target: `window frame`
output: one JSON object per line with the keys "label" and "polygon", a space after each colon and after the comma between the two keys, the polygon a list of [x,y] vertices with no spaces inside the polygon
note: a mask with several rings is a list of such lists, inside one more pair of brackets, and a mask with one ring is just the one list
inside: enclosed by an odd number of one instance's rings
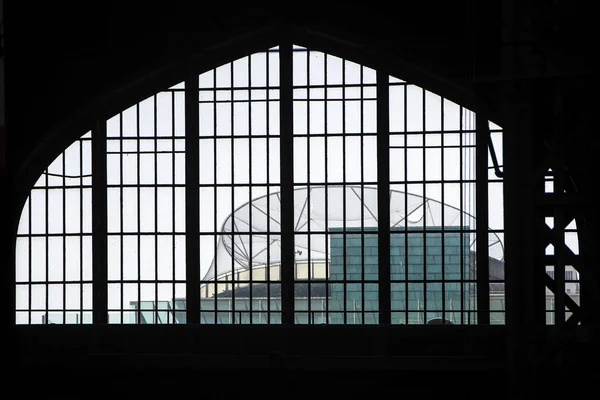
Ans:
{"label": "window frame", "polygon": [[[199,136],[197,99],[198,75],[196,71],[185,75],[186,171],[185,185],[186,207],[186,267],[187,323],[198,323],[200,314],[199,293],[200,272],[198,254],[199,245],[198,236],[198,193],[197,140]],[[93,173],[92,177],[93,219],[92,241],[93,250],[93,324],[103,324],[108,322],[107,301],[107,263],[106,156],[106,119],[100,118],[92,129]],[[377,123],[378,185],[380,210],[388,210],[388,215],[380,214],[379,245],[379,278],[381,287],[379,302],[380,324],[390,324],[390,311],[389,244],[390,240],[389,217],[389,207],[380,207],[387,204],[389,188],[389,93],[388,70],[382,66],[374,66],[377,72]],[[290,83],[281,85],[280,108],[281,134],[282,142],[280,159],[282,163],[293,161],[293,84],[291,80],[291,60],[280,63],[281,81]],[[489,128],[486,120],[477,113],[477,160],[482,160],[477,165],[477,176],[483,176],[484,185],[478,180],[477,203],[486,205],[476,212],[482,228],[476,235],[486,237],[488,233],[487,222],[487,155],[489,139]],[[282,307],[284,324],[294,324],[293,268],[288,268],[282,275]],[[293,215],[293,195],[289,197],[293,190],[293,166],[281,164],[281,170],[289,173],[286,179],[282,174],[282,197],[288,196],[284,202],[285,211],[281,215]],[[293,225],[288,220],[282,232],[285,257],[287,264],[293,259]],[[489,293],[485,290],[480,290],[484,295],[478,297],[479,324],[489,323]],[[487,244],[481,240],[478,249],[478,265],[487,266]],[[485,288],[489,283],[487,268],[478,268],[478,288]],[[292,54],[292,44],[281,42],[282,54]]]}

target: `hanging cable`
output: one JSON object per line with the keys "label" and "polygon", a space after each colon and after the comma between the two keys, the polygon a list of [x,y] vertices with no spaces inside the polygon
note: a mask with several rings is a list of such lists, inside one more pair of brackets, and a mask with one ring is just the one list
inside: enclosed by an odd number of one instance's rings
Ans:
{"label": "hanging cable", "polygon": [[60,174],[45,172],[43,172],[44,175],[49,176],[57,177],[61,178],[72,179],[77,179],[91,177],[92,175],[93,174],[73,175]]}

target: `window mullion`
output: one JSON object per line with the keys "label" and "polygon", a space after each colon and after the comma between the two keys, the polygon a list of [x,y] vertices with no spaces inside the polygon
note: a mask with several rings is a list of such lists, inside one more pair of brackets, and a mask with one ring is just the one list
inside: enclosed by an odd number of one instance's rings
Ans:
{"label": "window mullion", "polygon": [[476,115],[476,208],[476,236],[477,240],[476,245],[477,313],[477,323],[486,325],[490,323],[489,278],[488,218],[488,142],[490,137],[488,121],[485,115],[479,112]]}
{"label": "window mullion", "polygon": [[106,129],[106,120],[102,119],[97,121],[96,125],[92,131],[92,226],[92,246],[93,262],[92,266],[93,282],[93,305],[93,324],[108,324],[108,313],[107,254],[107,156]]}
{"label": "window mullion", "polygon": [[379,324],[387,325],[391,323],[390,245],[390,201],[389,146],[389,79],[387,74],[378,69],[376,78],[377,84],[377,161],[378,229],[378,276],[379,286],[378,290],[379,308]]}
{"label": "window mullion", "polygon": [[185,146],[186,154],[185,161],[186,239],[186,323],[200,323],[200,261],[199,214],[199,114],[198,95],[199,81],[198,74],[193,73],[188,76],[185,82]]}
{"label": "window mullion", "polygon": [[294,239],[294,200],[293,169],[294,163],[293,154],[293,52],[291,41],[280,44],[280,163],[281,185],[281,298],[282,324],[294,324],[294,252],[295,248]]}

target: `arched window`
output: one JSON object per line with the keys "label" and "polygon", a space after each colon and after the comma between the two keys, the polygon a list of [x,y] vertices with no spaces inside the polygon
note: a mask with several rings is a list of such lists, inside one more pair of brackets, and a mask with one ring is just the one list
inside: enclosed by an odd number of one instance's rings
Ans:
{"label": "arched window", "polygon": [[453,324],[504,323],[503,182],[494,172],[502,162],[502,129],[492,123],[477,121],[474,112],[422,87],[352,61],[299,46],[280,45],[193,75],[182,75],[181,82],[151,96],[100,123],[65,150],[40,177],[23,208],[17,239],[16,276],[16,323],[21,324],[57,323],[264,324],[436,324],[441,320]]}

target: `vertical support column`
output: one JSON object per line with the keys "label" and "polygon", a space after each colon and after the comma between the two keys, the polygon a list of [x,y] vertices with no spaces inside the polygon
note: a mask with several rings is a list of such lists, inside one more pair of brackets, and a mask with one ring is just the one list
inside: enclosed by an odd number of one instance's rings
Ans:
{"label": "vertical support column", "polygon": [[5,188],[7,172],[6,137],[5,105],[5,100],[4,55],[4,37],[3,14],[3,0],[0,0],[0,21],[2,21],[0,27],[0,176],[2,188]]}
{"label": "vertical support column", "polygon": [[294,252],[295,248],[294,235],[294,201],[293,168],[294,164],[293,155],[293,53],[292,42],[284,41],[280,46],[280,159],[281,189],[281,289],[282,324],[294,324],[294,267],[295,257]]}
{"label": "vertical support column", "polygon": [[108,316],[107,305],[108,301],[107,266],[107,167],[106,144],[106,119],[98,119],[92,132],[92,244],[93,263],[92,268],[93,290],[92,306],[93,310],[93,324],[108,324]]}
{"label": "vertical support column", "polygon": [[533,158],[533,148],[536,129],[536,122],[527,94],[531,89],[527,83],[513,85],[514,92],[510,93],[506,113],[511,116],[504,131],[504,162],[505,184],[504,188],[505,218],[505,279],[507,346],[511,398],[520,399],[536,398],[538,386],[537,368],[532,361],[539,355],[536,339],[541,326],[545,320],[543,268],[544,263],[543,249],[536,231],[540,216],[535,204],[535,195],[544,184],[536,181]]}
{"label": "vertical support column", "polygon": [[490,135],[488,119],[486,114],[478,110],[476,117],[476,239],[477,237],[476,248],[477,310],[477,323],[481,325],[489,325],[490,321],[489,280],[489,264],[488,229],[489,225],[488,204],[488,148],[490,140]]}
{"label": "vertical support column", "polygon": [[[554,217],[552,193],[546,193],[546,178],[549,167],[553,170],[552,183],[556,184],[555,179],[556,165],[551,161],[554,157],[552,148],[554,124],[552,117],[553,111],[554,88],[551,82],[544,80],[530,82],[526,90],[536,94],[535,101],[531,101],[529,122],[532,139],[531,144],[530,157],[532,161],[529,171],[529,184],[533,199],[531,209],[533,231],[532,232],[532,243],[534,251],[534,264],[529,268],[526,279],[531,279],[527,283],[525,296],[529,314],[524,323],[530,326],[532,330],[537,330],[546,325],[546,285],[546,266],[553,267],[555,280],[551,280],[553,288],[548,288],[556,292],[556,282],[557,274],[562,274],[564,279],[564,269],[557,272],[555,255],[546,255],[547,246],[556,239],[545,236],[544,231],[546,226],[545,217]],[[556,320],[556,313],[551,313],[553,324]],[[538,333],[531,331],[530,337],[535,337]],[[531,343],[531,352],[537,351]],[[558,298],[556,293],[553,302]],[[556,243],[553,244],[556,252]],[[552,230],[551,235],[556,231]]]}
{"label": "vertical support column", "polygon": [[[554,255],[554,273],[555,289],[554,293],[555,297],[554,316],[554,321],[560,335],[565,324],[565,291],[566,287],[565,280],[565,266],[564,257],[565,237],[565,227],[564,208],[560,207],[554,207],[554,222],[553,237],[555,238]],[[555,179],[555,191],[557,187],[562,188],[562,184],[558,183],[559,179]],[[561,172],[554,171],[556,176]],[[563,193],[562,190],[560,192],[556,191],[555,193]],[[576,310],[571,311],[576,312]]]}
{"label": "vertical support column", "polygon": [[185,82],[185,147],[186,151],[185,164],[186,231],[186,323],[200,323],[200,266],[199,219],[199,128],[198,73],[190,73]]}
{"label": "vertical support column", "polygon": [[390,261],[390,205],[389,140],[389,75],[378,69],[377,74],[377,151],[378,211],[378,254],[379,304],[379,323],[385,325],[391,324]]}
{"label": "vertical support column", "polygon": [[[521,374],[524,367],[523,363],[525,347],[524,334],[525,334],[524,323],[525,310],[522,306],[524,301],[523,291],[524,287],[522,275],[523,266],[524,252],[530,253],[521,241],[522,218],[526,215],[519,200],[519,196],[526,196],[526,193],[520,192],[519,188],[526,180],[519,172],[522,161],[523,145],[528,149],[527,143],[519,143],[518,134],[518,129],[510,125],[504,127],[504,166],[505,180],[504,195],[505,217],[505,286],[507,341],[507,350],[509,369],[510,395],[518,395],[523,388]],[[531,253],[528,259],[531,263]]]}
{"label": "vertical support column", "polygon": [[[565,273],[565,228],[567,224],[565,217],[566,207],[555,206],[553,211],[554,223],[554,237],[555,241],[554,248],[554,277],[556,286],[555,295],[555,306],[554,313],[556,326],[560,335],[565,324],[565,293],[566,287],[565,282],[566,278]],[[553,186],[555,199],[561,197],[566,193],[565,188],[565,172],[563,150],[564,149],[563,136],[565,128],[562,116],[562,93],[560,84],[555,84],[552,108],[554,117],[552,121],[553,133],[553,141],[554,152],[551,163],[554,176]],[[570,310],[575,313],[578,310]]]}
{"label": "vertical support column", "polygon": [[[5,100],[4,55],[4,35],[3,26],[0,26],[0,191],[5,194],[10,192],[8,181],[6,141]],[[15,268],[5,268],[5,272],[2,276],[2,280],[3,284],[0,288],[5,295],[3,310],[7,312],[3,315],[11,315],[11,318],[5,318],[5,322],[6,328],[11,328],[15,321],[16,315],[15,311],[16,307],[16,288],[14,284],[15,280]],[[16,239],[7,240],[11,236],[9,233],[17,232],[18,226],[18,221],[9,222],[8,215],[12,215],[8,210],[12,211],[15,216],[18,211],[14,208],[14,202],[10,200],[10,207],[5,207],[5,212],[0,215],[0,224],[2,231],[0,235],[5,238],[5,242],[12,250],[8,252],[8,260],[6,260],[6,265],[15,265],[16,257],[15,253]],[[3,0],[0,0],[0,21],[3,21]]]}
{"label": "vertical support column", "polygon": [[[514,399],[526,399],[535,398],[536,385],[531,359],[533,349],[530,339],[534,333],[535,317],[535,285],[536,245],[534,229],[536,225],[535,210],[533,199],[534,187],[532,154],[533,138],[532,110],[530,101],[531,89],[525,81],[509,81],[504,85],[505,97],[503,113],[507,118],[503,126],[504,156],[504,163],[505,268],[506,323],[507,339],[506,347],[508,359],[509,388],[507,397]],[[507,0],[502,3],[502,16],[505,23],[502,28],[502,41],[507,44],[529,39],[528,32],[524,30],[524,21],[528,15],[527,5],[517,0]],[[522,74],[526,57],[521,47],[504,45],[502,55],[502,72],[507,77]]]}

